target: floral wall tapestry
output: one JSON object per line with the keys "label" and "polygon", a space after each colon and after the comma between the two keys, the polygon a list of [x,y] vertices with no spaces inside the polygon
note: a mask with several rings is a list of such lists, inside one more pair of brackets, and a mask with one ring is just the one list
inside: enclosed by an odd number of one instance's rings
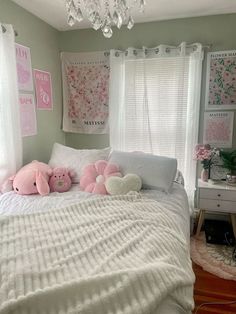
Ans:
{"label": "floral wall tapestry", "polygon": [[209,144],[216,147],[223,148],[231,148],[232,146],[233,127],[234,117],[234,112],[230,111],[226,111],[224,112],[205,112],[204,115],[204,128],[203,143],[205,144]]}
{"label": "floral wall tapestry", "polygon": [[109,64],[109,55],[105,52],[92,52],[88,53],[61,53],[62,64],[63,86],[63,106],[64,110],[63,117],[63,131],[68,132],[90,134],[103,134],[108,133],[108,120],[109,74],[110,69]]}
{"label": "floral wall tapestry", "polygon": [[212,52],[208,53],[207,60],[207,76],[206,80],[207,84],[206,89],[206,109],[213,110],[236,109],[236,51],[223,51],[219,52]]}

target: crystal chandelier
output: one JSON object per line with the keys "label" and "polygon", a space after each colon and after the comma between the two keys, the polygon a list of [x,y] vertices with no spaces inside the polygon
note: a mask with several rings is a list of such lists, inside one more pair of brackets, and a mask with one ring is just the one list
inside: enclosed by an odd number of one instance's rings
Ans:
{"label": "crystal chandelier", "polygon": [[137,6],[142,13],[146,4],[144,0],[66,0],[66,7],[68,15],[68,19],[67,21],[70,26],[74,25],[76,21],[80,22],[84,19],[85,15],[90,22],[95,30],[102,29],[103,34],[106,38],[110,38],[113,33],[112,29],[112,25],[118,26],[116,27],[119,28],[126,23],[128,30],[132,28],[134,24],[134,20],[131,13],[134,8]]}

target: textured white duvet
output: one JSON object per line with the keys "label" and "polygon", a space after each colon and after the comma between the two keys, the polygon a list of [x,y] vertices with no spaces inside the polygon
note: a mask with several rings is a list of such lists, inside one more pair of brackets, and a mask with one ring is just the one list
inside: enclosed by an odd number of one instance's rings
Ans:
{"label": "textured white duvet", "polygon": [[[89,313],[128,313],[137,314],[158,313],[162,302],[168,297],[187,313],[192,308],[192,285],[194,280],[188,251],[189,217],[185,192],[180,185],[175,184],[171,194],[154,191],[145,191],[138,196],[97,198],[78,203],[79,200],[91,198],[90,194],[77,191],[77,187],[71,192],[60,194],[54,193],[47,197],[33,196],[22,197],[10,192],[0,197],[0,253],[1,286],[0,291],[0,313],[32,313],[36,314]],[[149,199],[158,199],[158,203]],[[29,214],[22,216],[22,212]]]}
{"label": "textured white duvet", "polygon": [[[78,185],[74,184],[71,190],[65,193],[59,193],[55,192],[43,197],[39,195],[34,195],[24,196],[18,195],[12,191],[4,194],[0,196],[0,217],[3,215],[10,215],[22,213],[28,213],[56,208],[60,208],[64,206],[70,205],[86,199],[98,197],[96,195],[80,191]],[[144,197],[153,199],[163,203],[173,204],[166,209],[170,215],[174,215],[177,223],[186,236],[189,240],[189,221],[190,215],[186,193],[182,185],[174,182],[171,193],[167,193],[156,190],[141,190],[140,194]]]}

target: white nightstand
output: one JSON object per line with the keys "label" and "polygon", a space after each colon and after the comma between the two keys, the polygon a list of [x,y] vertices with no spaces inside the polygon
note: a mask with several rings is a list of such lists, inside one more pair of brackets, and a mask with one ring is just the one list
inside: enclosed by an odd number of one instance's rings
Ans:
{"label": "white nightstand", "polygon": [[196,235],[199,235],[204,219],[205,211],[212,212],[219,212],[226,213],[230,214],[234,233],[236,238],[236,187],[225,184],[224,182],[215,184],[211,184],[207,182],[203,182],[200,178],[198,181],[198,208],[200,209],[200,213],[197,228]]}

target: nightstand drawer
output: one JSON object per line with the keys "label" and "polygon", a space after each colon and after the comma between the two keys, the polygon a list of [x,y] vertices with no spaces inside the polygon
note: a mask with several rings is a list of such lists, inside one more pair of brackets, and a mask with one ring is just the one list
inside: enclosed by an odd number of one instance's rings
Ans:
{"label": "nightstand drawer", "polygon": [[236,201],[236,191],[229,190],[215,189],[210,189],[200,188],[199,191],[199,196],[202,200],[202,198],[206,199],[223,200],[232,201]]}
{"label": "nightstand drawer", "polygon": [[199,201],[199,207],[202,209],[210,210],[215,211],[232,213],[236,213],[236,202],[220,200],[206,199],[200,198]]}

